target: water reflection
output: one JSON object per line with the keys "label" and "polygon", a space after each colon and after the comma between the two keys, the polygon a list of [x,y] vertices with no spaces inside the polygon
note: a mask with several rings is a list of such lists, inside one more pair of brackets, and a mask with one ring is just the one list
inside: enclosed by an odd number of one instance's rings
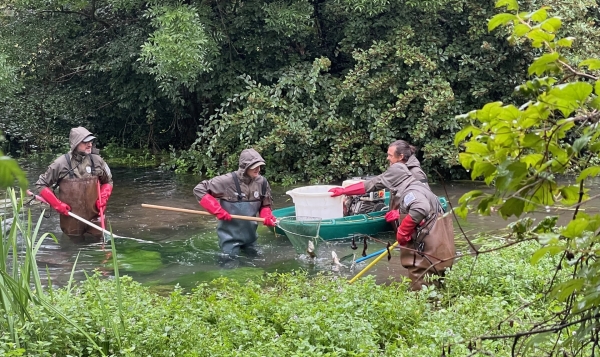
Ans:
{"label": "water reflection", "polygon": [[[332,270],[331,250],[335,251],[343,264],[337,273],[348,277],[359,271],[371,261],[361,263],[354,272],[350,270],[353,253],[357,259],[363,250],[352,250],[350,241],[336,242],[319,247],[316,259],[297,255],[286,237],[277,235],[266,227],[259,226],[258,235],[263,254],[256,258],[243,257],[234,264],[220,264],[218,243],[215,231],[217,221],[210,217],[140,207],[142,203],[198,210],[200,208],[191,191],[201,178],[191,175],[177,175],[157,169],[113,168],[114,188],[106,213],[107,223],[117,235],[136,239],[115,239],[120,266],[120,272],[148,285],[169,287],[178,284],[188,288],[223,275],[240,280],[270,272],[283,272],[300,269],[313,273]],[[61,233],[58,214],[50,209],[49,218],[43,220],[41,231],[56,233],[58,243],[47,240],[40,250],[38,261],[41,270],[47,269],[54,285],[65,285],[72,270],[76,279],[82,279],[96,269],[106,275],[113,275],[110,248],[97,243],[78,244]],[[461,228],[471,236],[476,232],[497,230],[506,227],[507,222],[496,216],[488,217],[473,216],[466,222],[461,222]],[[402,274],[403,270],[399,263],[399,252],[394,252],[391,261],[383,260],[369,272],[381,282],[387,281],[390,276],[397,278]],[[432,184],[433,191],[440,196],[447,192],[451,203],[455,204],[462,194],[475,188],[472,182],[446,184],[446,188]],[[273,185],[273,192],[275,208],[287,207],[293,204],[285,192],[291,188]],[[367,254],[385,248],[386,242],[393,242],[395,238],[393,232],[377,235],[378,242],[370,241]],[[44,171],[46,164],[22,163],[32,186],[40,173]],[[586,213],[598,213],[596,202],[586,207]],[[41,206],[35,206],[31,209],[35,220],[41,213]],[[467,249],[464,240],[457,238],[459,249]],[[540,219],[549,213],[541,212],[531,216]],[[563,215],[563,219],[567,220],[571,214]]]}

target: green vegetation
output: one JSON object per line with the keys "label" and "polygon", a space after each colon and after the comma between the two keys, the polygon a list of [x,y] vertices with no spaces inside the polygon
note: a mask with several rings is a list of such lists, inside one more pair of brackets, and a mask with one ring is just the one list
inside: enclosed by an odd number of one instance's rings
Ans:
{"label": "green vegetation", "polygon": [[[561,35],[562,19],[549,15],[549,9],[544,7],[532,12],[520,12],[517,0],[498,0],[497,7],[506,7],[508,12],[495,15],[489,22],[488,27],[490,31],[502,26],[510,28],[509,41],[516,44],[528,43],[541,52],[528,68],[528,73],[534,78],[516,87],[516,92],[524,99],[522,104],[515,105],[498,102],[489,103],[460,117],[471,122],[455,136],[455,143],[464,147],[459,161],[471,174],[472,179],[482,178],[488,185],[494,185],[492,194],[477,189],[463,195],[455,212],[464,217],[470,209],[484,215],[497,212],[504,218],[514,216],[522,218],[512,225],[511,240],[535,239],[543,245],[530,259],[534,264],[546,255],[560,258],[555,271],[570,274],[570,279],[561,282],[553,279],[548,281],[544,298],[557,307],[547,319],[532,327],[526,333],[512,335],[517,346],[520,337],[533,336],[534,343],[556,343],[558,349],[564,348],[574,355],[594,355],[599,349],[597,332],[600,327],[599,296],[600,215],[585,213],[584,209],[591,199],[587,185],[590,179],[600,174],[597,158],[600,148],[600,59],[595,57],[570,59],[570,49],[576,39]],[[557,212],[563,217],[571,217],[565,226],[557,226],[558,216],[550,217],[536,224],[525,214],[536,211]],[[568,172],[578,172],[575,182],[558,181],[557,177]]]}
{"label": "green vegetation", "polygon": [[[167,167],[210,175],[232,171],[237,165],[237,154],[249,145],[258,148],[269,163],[268,175],[272,181],[329,181],[363,174],[378,173],[385,165],[384,147],[395,139],[406,139],[422,149],[420,155],[432,178],[439,179],[433,168],[446,177],[461,178],[465,173],[456,160],[458,150],[452,144],[454,135],[467,121],[454,116],[483,106],[486,102],[510,99],[515,84],[527,78],[527,65],[538,52],[526,43],[508,44],[504,32],[485,32],[486,21],[494,12],[493,3],[476,0],[374,0],[257,0],[189,1],[93,0],[16,0],[0,4],[0,84],[0,89],[9,85],[11,95],[0,95],[0,127],[8,137],[7,147],[13,153],[25,154],[56,149],[65,143],[69,128],[83,124],[99,136],[101,145],[141,149],[155,155],[173,148],[174,154]],[[596,22],[597,5],[594,0],[571,1],[553,0],[543,3],[562,10],[568,32],[576,37],[574,57],[586,56],[600,48]],[[131,154],[126,160],[134,161],[145,155]]]}

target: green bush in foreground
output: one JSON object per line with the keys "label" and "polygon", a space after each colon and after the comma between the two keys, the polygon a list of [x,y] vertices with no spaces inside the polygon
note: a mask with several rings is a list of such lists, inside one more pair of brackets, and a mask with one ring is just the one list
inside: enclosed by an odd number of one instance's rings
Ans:
{"label": "green bush in foreground", "polygon": [[[121,278],[121,309],[125,328],[118,332],[121,348],[105,319],[107,312],[113,319],[112,327],[119,324],[116,280],[104,280],[94,276],[72,288],[52,290],[49,298],[55,306],[92,336],[107,355],[124,356],[367,356],[378,355],[401,356],[441,356],[443,347],[451,346],[451,356],[466,356],[471,354],[469,347],[501,356],[509,356],[512,340],[481,341],[476,338],[481,335],[514,333],[547,314],[544,302],[535,300],[536,295],[550,276],[555,263],[548,258],[533,266],[528,262],[535,245],[523,245],[480,256],[474,264],[471,257],[463,258],[446,277],[446,288],[439,290],[432,289],[416,293],[409,292],[405,283],[378,285],[370,277],[351,285],[337,276],[323,275],[311,278],[302,273],[266,275],[258,281],[247,281],[244,285],[224,278],[200,285],[189,294],[178,288],[168,296],[158,296],[128,277]],[[31,305],[33,319],[25,324],[20,331],[22,351],[29,356],[63,356],[100,355],[81,332],[68,326],[45,309]],[[0,354],[11,351],[8,336],[0,332]]]}

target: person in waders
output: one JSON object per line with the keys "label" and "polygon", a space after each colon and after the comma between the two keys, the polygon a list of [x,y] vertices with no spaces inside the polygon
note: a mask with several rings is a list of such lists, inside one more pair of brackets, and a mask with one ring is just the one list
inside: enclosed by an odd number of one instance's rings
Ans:
{"label": "person in waders", "polygon": [[244,149],[239,158],[239,170],[203,181],[194,188],[193,192],[200,205],[207,211],[216,216],[219,221],[217,225],[217,233],[219,241],[219,246],[226,260],[233,259],[239,255],[241,251],[250,256],[257,256],[260,252],[256,246],[257,234],[257,221],[232,220],[231,215],[256,216],[257,214],[264,219],[264,226],[275,227],[276,221],[271,209],[272,203],[271,190],[268,182],[260,173],[261,167],[265,165],[265,161],[258,152],[253,149]]}
{"label": "person in waders", "polygon": [[[103,233],[69,216],[70,211],[87,220],[97,222],[100,210],[104,209],[112,192],[113,184],[111,172],[104,160],[98,155],[93,143],[96,137],[84,127],[72,128],[69,136],[70,152],[59,157],[50,165],[45,173],[41,175],[35,185],[39,193],[50,205],[54,209],[60,213],[60,227],[65,234],[75,239],[83,239],[87,233],[97,239],[102,238]],[[56,187],[60,188],[57,196],[53,192]],[[100,192],[98,192],[97,182],[100,181]]]}
{"label": "person in waders", "polygon": [[415,178],[406,164],[402,162],[403,155],[398,155],[398,140],[388,146],[387,159],[391,164],[384,173],[370,180],[354,184],[344,188],[340,187],[329,189],[333,197],[341,195],[358,195],[387,188],[391,191],[392,195],[390,210],[385,217],[388,222],[394,222],[397,226],[396,238],[400,246],[410,249],[401,249],[401,263],[408,271],[408,277],[412,280],[411,289],[420,290],[424,284],[424,278],[428,275],[435,274],[443,276],[445,269],[452,266],[455,253],[454,235],[451,216],[444,216],[442,207],[437,197],[426,184]]}

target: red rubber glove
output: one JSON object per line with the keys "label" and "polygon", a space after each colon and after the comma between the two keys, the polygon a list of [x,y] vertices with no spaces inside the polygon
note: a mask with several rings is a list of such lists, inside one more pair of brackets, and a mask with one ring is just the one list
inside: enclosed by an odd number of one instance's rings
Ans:
{"label": "red rubber glove", "polygon": [[398,228],[396,236],[398,242],[400,246],[405,246],[411,241],[414,230],[417,225],[410,216],[411,215],[406,215]]}
{"label": "red rubber glove", "polygon": [[347,195],[361,195],[366,193],[365,187],[363,182],[360,182],[353,184],[344,188],[342,187],[338,187],[330,189],[328,192],[332,192],[331,198],[332,197],[336,197],[342,195],[342,194]]}
{"label": "red rubber glove", "polygon": [[400,218],[400,214],[398,210],[392,210],[386,213],[385,218],[386,222],[392,222],[397,220]]}
{"label": "red rubber glove", "polygon": [[277,217],[273,216],[271,208],[267,206],[264,207],[260,209],[259,216],[264,219],[263,225],[270,227],[275,227],[276,225],[276,218]]}
{"label": "red rubber glove", "polygon": [[46,187],[40,191],[40,196],[46,200],[51,207],[61,214],[66,215],[71,211],[71,207],[58,199],[54,194],[50,188]]}
{"label": "red rubber glove", "polygon": [[101,212],[106,206],[109,198],[112,192],[113,187],[109,184],[103,184],[105,185],[101,185],[98,199],[96,202],[96,206]]}
{"label": "red rubber glove", "polygon": [[222,208],[220,204],[214,197],[209,194],[205,194],[201,200],[200,200],[199,204],[209,212],[217,217],[217,219],[222,220],[228,221],[232,219],[230,214]]}

